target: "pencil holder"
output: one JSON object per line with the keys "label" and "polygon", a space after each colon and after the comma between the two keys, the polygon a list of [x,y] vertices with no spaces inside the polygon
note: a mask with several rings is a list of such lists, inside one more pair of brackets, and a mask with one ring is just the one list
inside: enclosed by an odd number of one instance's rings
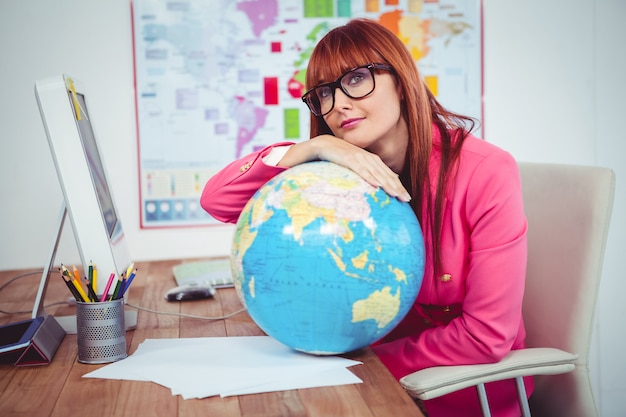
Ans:
{"label": "pencil holder", "polygon": [[103,302],[77,302],[76,318],[77,322],[78,354],[78,361],[83,363],[98,364],[114,362],[127,357],[124,306],[123,298],[111,301]]}

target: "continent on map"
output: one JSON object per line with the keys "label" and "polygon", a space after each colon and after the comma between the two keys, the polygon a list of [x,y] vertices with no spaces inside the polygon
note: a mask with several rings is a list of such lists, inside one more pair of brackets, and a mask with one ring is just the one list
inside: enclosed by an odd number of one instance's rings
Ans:
{"label": "continent on map", "polygon": [[386,13],[382,13],[379,18],[379,22],[398,36],[408,48],[414,60],[418,61],[427,56],[431,52],[428,43],[431,39],[439,37],[445,38],[444,45],[447,47],[451,39],[462,34],[467,30],[473,27],[466,22],[449,21],[437,18],[423,19],[418,15],[406,16],[402,10],[396,10]]}
{"label": "continent on map", "polygon": [[242,154],[244,146],[253,140],[258,130],[265,125],[269,111],[261,107],[256,106],[253,102],[243,97],[239,96],[235,98],[231,112],[232,118],[236,121],[237,125],[236,156],[238,159]]}
{"label": "continent on map", "polygon": [[323,22],[314,26],[313,30],[309,31],[305,37],[306,43],[306,47],[302,49],[297,60],[294,63],[295,69],[293,76],[289,79],[287,88],[290,94],[294,98],[299,99],[304,93],[306,73],[306,67],[314,47],[321,38],[331,29],[327,22]]}
{"label": "continent on map", "polygon": [[237,9],[245,13],[250,21],[253,34],[259,38],[264,30],[273,26],[276,24],[278,15],[278,0],[245,0],[237,3]]}
{"label": "continent on map", "polygon": [[352,322],[359,322],[372,319],[375,320],[379,329],[384,328],[398,315],[400,304],[400,288],[397,288],[395,295],[391,295],[391,287],[385,287],[380,290],[377,290],[370,294],[367,298],[354,302],[352,308]]}

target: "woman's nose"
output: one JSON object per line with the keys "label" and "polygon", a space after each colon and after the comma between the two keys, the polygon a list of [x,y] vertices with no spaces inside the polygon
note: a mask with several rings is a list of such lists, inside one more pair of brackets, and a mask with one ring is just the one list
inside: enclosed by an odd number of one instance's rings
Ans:
{"label": "woman's nose", "polygon": [[341,88],[336,88],[335,91],[335,108],[341,109],[342,108],[349,108],[351,105],[351,98],[345,94]]}

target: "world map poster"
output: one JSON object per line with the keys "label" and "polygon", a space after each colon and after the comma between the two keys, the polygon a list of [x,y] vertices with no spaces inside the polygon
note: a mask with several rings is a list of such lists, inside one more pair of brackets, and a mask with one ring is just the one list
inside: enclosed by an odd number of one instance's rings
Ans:
{"label": "world map poster", "polygon": [[413,56],[427,85],[445,107],[482,121],[482,4],[479,0],[132,0],[141,213],[141,228],[174,227],[218,224],[198,205],[202,189],[210,177],[230,162],[269,144],[281,141],[303,141],[309,138],[309,111],[301,99],[308,59],[316,43],[330,30],[360,16],[376,20],[394,32],[406,45]]}

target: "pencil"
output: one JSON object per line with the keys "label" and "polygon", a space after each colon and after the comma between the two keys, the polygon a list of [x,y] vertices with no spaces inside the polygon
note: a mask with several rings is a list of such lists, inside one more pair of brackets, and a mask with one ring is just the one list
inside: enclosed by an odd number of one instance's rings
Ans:
{"label": "pencil", "polygon": [[131,272],[134,268],[134,262],[132,262],[127,269],[126,272],[125,276],[128,277],[130,276]]}
{"label": "pencil", "polygon": [[125,277],[122,278],[121,283],[118,289],[115,291],[113,299],[118,299],[122,298],[123,295],[127,284],[127,278]]}
{"label": "pencil", "polygon": [[137,270],[136,268],[130,275],[127,279],[124,286],[120,292],[119,298],[123,297],[135,277]]}
{"label": "pencil", "polygon": [[69,278],[70,280],[71,281],[73,277],[72,276],[68,269],[62,264],[61,263],[61,268],[62,274]]}
{"label": "pencil", "polygon": [[92,285],[94,293],[97,294],[97,268],[95,264],[93,266],[93,276]]}
{"label": "pencil", "polygon": [[118,297],[119,292],[123,283],[125,279],[124,277],[124,273],[122,273],[116,284],[115,288],[111,297],[111,300],[116,300]]}
{"label": "pencil", "polygon": [[78,270],[76,266],[73,266],[73,271],[72,269],[74,279],[72,280],[76,282],[82,291],[82,293],[85,293],[85,289],[83,287],[81,278]]}
{"label": "pencil", "polygon": [[115,272],[112,272],[105,287],[105,289],[100,300],[102,302],[107,301],[108,293],[114,279],[116,275]]}
{"label": "pencil", "polygon": [[82,287],[79,281],[75,277],[72,281],[72,283],[76,288],[76,289],[80,295],[80,296],[82,300],[80,301],[88,302],[89,300],[89,298]]}
{"label": "pencil", "polygon": [[64,282],[74,297],[76,301],[81,301],[81,297],[74,286],[67,277],[63,273],[62,269],[60,269],[61,273],[61,276]]}
{"label": "pencil", "polygon": [[98,298],[94,290],[91,281],[90,283],[87,277],[85,277],[83,278],[87,287],[88,293],[88,294],[90,301],[98,301]]}
{"label": "pencil", "polygon": [[91,260],[88,267],[88,283],[93,284],[93,264]]}
{"label": "pencil", "polygon": [[84,302],[88,301],[88,298],[84,292],[80,284],[81,283],[76,281],[76,280],[69,271],[62,263],[61,265],[62,275],[65,276],[75,289],[77,292],[79,297],[78,301],[84,301]]}

